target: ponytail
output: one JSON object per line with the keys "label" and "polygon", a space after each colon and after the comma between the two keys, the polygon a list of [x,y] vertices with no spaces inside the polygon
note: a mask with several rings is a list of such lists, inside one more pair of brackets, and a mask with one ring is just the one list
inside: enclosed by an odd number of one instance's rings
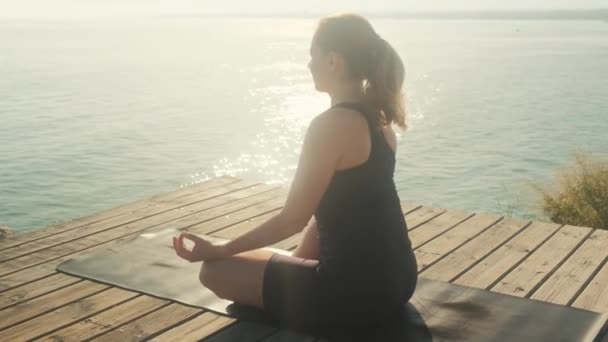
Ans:
{"label": "ponytail", "polygon": [[371,55],[369,67],[363,87],[365,99],[366,103],[373,108],[379,109],[382,112],[381,123],[387,125],[393,122],[397,125],[404,130],[408,129],[405,120],[405,112],[403,100],[402,87],[404,81],[405,71],[403,63],[395,49],[384,39],[377,37]]}

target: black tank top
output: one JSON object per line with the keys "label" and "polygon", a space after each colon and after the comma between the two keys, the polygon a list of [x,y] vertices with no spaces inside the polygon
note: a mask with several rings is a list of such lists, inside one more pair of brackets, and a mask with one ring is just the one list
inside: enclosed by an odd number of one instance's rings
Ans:
{"label": "black tank top", "polygon": [[347,102],[332,106],[352,109],[362,114],[367,119],[371,141],[371,151],[367,161],[352,168],[336,171],[317,208],[315,215],[318,226],[320,243],[320,253],[318,271],[326,279],[340,286],[342,291],[356,290],[398,295],[402,289],[416,277],[416,270],[411,270],[414,256],[407,231],[407,227],[393,179],[395,164],[395,155],[385,138],[380,128],[375,128],[369,116],[370,110],[362,104]]}

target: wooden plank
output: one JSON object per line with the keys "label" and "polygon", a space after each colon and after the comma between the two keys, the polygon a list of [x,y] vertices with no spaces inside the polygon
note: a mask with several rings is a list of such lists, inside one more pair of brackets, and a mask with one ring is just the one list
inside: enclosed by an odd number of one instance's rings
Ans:
{"label": "wooden plank", "polygon": [[56,290],[66,286],[74,284],[80,281],[80,278],[70,276],[62,274],[55,274],[41,279],[35,282],[19,287],[12,289],[1,294],[0,299],[0,310],[17,304]]}
{"label": "wooden plank", "polygon": [[151,339],[150,341],[159,342],[167,342],[178,341],[183,342],[198,341],[237,322],[237,320],[230,317],[218,315],[212,312],[206,312],[201,315],[194,318],[180,325],[176,326],[164,333]]}
{"label": "wooden plank", "polygon": [[571,306],[583,309],[604,313],[608,312],[608,286],[605,285],[608,284],[608,258],[605,257],[597,273],[592,278],[590,282],[579,295]]}
{"label": "wooden plank", "polygon": [[[176,228],[185,228],[189,225],[209,219],[226,213],[227,208],[234,209],[236,196],[242,196],[248,193],[249,197],[255,195],[259,189],[267,189],[268,186],[262,185],[249,188],[208,200],[214,208],[202,213],[194,213],[172,214],[172,217],[166,217],[162,218],[156,217],[152,220],[141,220],[131,224],[121,226],[95,234],[89,235],[83,238],[54,246],[1,263],[0,264],[0,276],[2,276],[64,256],[110,241],[135,235],[147,229],[155,227],[162,224]],[[264,192],[255,198],[259,199],[264,198]],[[187,217],[182,217],[176,218],[177,215],[187,215]],[[220,206],[220,204],[228,204],[225,206]]]}
{"label": "wooden plank", "polygon": [[608,231],[602,230],[596,230],[592,234],[574,254],[550,277],[544,283],[538,290],[534,292],[530,298],[563,305],[570,305],[579,291],[583,288],[587,281],[594,273],[604,259],[608,257]]}
{"label": "wooden plank", "polygon": [[408,234],[414,248],[418,248],[451,229],[471,218],[474,214],[457,211],[448,211],[412,229]]}
{"label": "wooden plank", "polygon": [[69,255],[61,258],[52,260],[39,265],[0,277],[0,293],[10,290],[10,289],[25,285],[29,283],[57,273],[55,269],[58,264],[72,257]]}
{"label": "wooden plank", "polygon": [[0,252],[1,261],[7,261],[18,257],[27,254],[63,243],[75,240],[89,235],[136,222],[140,224],[156,220],[173,216],[182,212],[174,209],[181,209],[183,206],[191,211],[199,211],[201,204],[204,209],[212,207],[214,203],[213,199],[219,196],[226,195],[232,192],[252,187],[254,183],[250,182],[237,182],[224,187],[218,187],[199,193],[195,196],[190,196],[193,202],[187,203],[181,203],[171,202],[160,205],[150,207],[136,213],[122,215],[106,220],[80,227],[79,229],[67,231],[33,241],[21,244],[16,247],[8,248]]}
{"label": "wooden plank", "polygon": [[233,238],[238,236],[249,227],[252,228],[260,221],[259,217],[270,217],[279,213],[286,199],[286,196],[280,196],[244,209],[224,215],[215,218],[189,227],[187,231],[203,234],[217,235],[220,232],[222,237]]}
{"label": "wooden plank", "polygon": [[561,264],[562,260],[566,260],[592,231],[591,229],[587,228],[571,226],[564,226],[544,244],[504,277],[497,284],[491,288],[492,291],[521,297],[528,297],[551,273],[555,269]]}
{"label": "wooden plank", "polygon": [[44,335],[49,332],[64,327],[110,307],[119,304],[136,296],[137,292],[128,291],[118,288],[110,288],[110,289],[76,301],[65,306],[55,309],[40,316],[33,318],[4,330],[0,332],[0,341],[30,340]]}
{"label": "wooden plank", "polygon": [[423,207],[420,205],[409,202],[403,202],[399,205],[401,206],[401,210],[405,216],[406,215],[409,214]]}
{"label": "wooden plank", "polygon": [[199,193],[195,196],[189,196],[192,202],[168,202],[162,205],[153,206],[140,211],[136,213],[121,215],[107,220],[80,227],[80,229],[67,231],[59,233],[43,238],[21,244],[15,247],[7,248],[0,252],[0,263],[10,260],[48,248],[52,247],[97,233],[118,227],[131,224],[143,225],[152,224],[162,219],[168,221],[177,214],[184,217],[186,213],[197,212],[204,209],[210,208],[214,203],[213,199],[228,197],[230,193],[249,188],[256,184],[252,182],[237,182],[222,187],[218,187]]}
{"label": "wooden plank", "polygon": [[[227,239],[234,239],[253,229],[279,213],[281,209],[276,209],[276,210],[268,212],[262,214],[237,223],[220,230],[217,230],[210,235]],[[293,246],[294,241],[296,244],[300,241],[301,231],[279,242],[272,245],[273,248],[288,249]],[[197,229],[188,230],[201,234],[209,234],[207,227],[200,227]]]}
{"label": "wooden plank", "polygon": [[[94,315],[58,330],[52,332],[36,339],[42,341],[62,341],[66,342],[71,341],[81,341],[99,336],[109,331],[152,312],[169,304],[166,300],[160,299],[145,295],[139,295],[134,298],[114,307],[100,312]],[[81,318],[87,314],[81,311],[74,314],[75,318]]]}
{"label": "wooden plank", "polygon": [[411,215],[406,215],[406,222],[409,232],[417,228],[428,221],[432,220],[446,212],[446,210],[442,208],[436,208],[426,207],[422,206],[414,211]]}
{"label": "wooden plank", "polygon": [[[199,213],[178,219],[171,222],[171,227],[178,229],[186,229],[189,231],[194,231],[208,234],[212,229],[216,229],[213,223],[207,227],[206,222],[213,222],[217,219],[222,218],[224,224],[230,225],[237,223],[241,220],[246,220],[249,214],[254,215],[259,215],[270,206],[266,202],[271,202],[284,193],[284,188],[272,188],[272,189],[232,201],[221,206],[217,206],[204,212],[205,218],[201,220],[201,214]],[[240,213],[245,209],[245,215]]]}
{"label": "wooden plank", "polygon": [[0,311],[0,330],[17,324],[65,305],[91,295],[107,290],[108,286],[84,280],[72,285],[63,288],[48,294],[18,304],[4,309]]}
{"label": "wooden plank", "polygon": [[431,220],[444,213],[446,211],[442,209],[436,210],[429,210],[429,208],[426,208],[419,205],[409,204],[405,204],[401,203],[401,209],[405,219],[408,231],[418,227],[422,224]]}
{"label": "wooden plank", "polygon": [[110,342],[121,341],[135,341],[147,339],[161,334],[177,325],[179,325],[203,313],[201,309],[187,306],[176,303],[173,303],[148,314],[110,331],[91,340],[92,341],[106,341]]}
{"label": "wooden plank", "polygon": [[[414,250],[415,252],[419,271],[425,269],[479,234],[487,230],[503,218],[499,216],[495,216],[481,215],[477,214],[454,228],[442,234],[428,243]],[[423,228],[416,231],[417,232],[423,231],[427,228]]]}
{"label": "wooden plank", "polygon": [[531,222],[522,221],[510,218],[504,218],[490,229],[486,230],[482,234],[467,242],[461,247],[456,249],[445,255],[445,257],[433,264],[428,268],[421,270],[420,276],[441,281],[448,282],[452,281],[467,270],[479,262],[528,226]]}
{"label": "wooden plank", "polygon": [[[0,277],[0,289],[6,290],[38,279],[56,273],[55,269],[58,264],[72,257],[73,253],[69,253],[61,257],[43,262],[35,266],[28,268]],[[251,204],[250,199],[246,200],[237,200],[223,206],[216,207],[198,214],[196,220],[201,221],[211,220],[215,217],[223,215],[227,213],[234,212],[238,210],[234,203],[237,202],[246,207]],[[76,252],[88,251],[92,251],[98,248],[106,248],[130,238],[133,235],[128,235],[123,238],[102,242],[91,247],[87,247]],[[184,222],[181,220],[176,220],[176,222]]]}
{"label": "wooden plank", "polygon": [[[234,239],[248,231],[253,229],[267,220],[280,213],[279,209],[266,213],[264,209],[264,214],[256,216],[229,226],[224,229],[217,230],[210,235],[217,236],[223,238],[230,239]],[[202,234],[209,234],[208,230],[204,227],[199,227],[195,230],[193,229],[189,231],[195,231]]]}
{"label": "wooden plank", "polygon": [[561,226],[554,224],[534,222],[520,234],[519,234],[512,240],[501,246],[466,272],[458,277],[453,282],[458,284],[486,289],[493,285],[499,278],[508,272],[554,234]]}
{"label": "wooden plank", "polygon": [[59,233],[75,229],[121,215],[127,214],[160,203],[162,203],[210,189],[227,185],[239,181],[239,179],[229,176],[222,176],[166,193],[159,194],[130,203],[111,208],[89,215],[48,227],[44,229],[17,235],[4,240],[0,241],[0,250],[21,245],[21,244],[32,241]]}

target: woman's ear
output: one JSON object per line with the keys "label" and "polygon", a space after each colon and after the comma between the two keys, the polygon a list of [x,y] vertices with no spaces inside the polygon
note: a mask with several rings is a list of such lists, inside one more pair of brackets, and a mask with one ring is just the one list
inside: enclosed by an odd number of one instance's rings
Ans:
{"label": "woman's ear", "polygon": [[344,73],[345,66],[345,62],[343,57],[339,54],[334,52],[330,52],[328,55],[329,60],[328,61],[330,70],[335,73],[340,73],[338,74]]}
{"label": "woman's ear", "polygon": [[339,57],[335,52],[331,51],[328,54],[327,59],[328,57],[328,63],[330,70],[334,72],[337,70],[339,62],[338,61],[338,57]]}

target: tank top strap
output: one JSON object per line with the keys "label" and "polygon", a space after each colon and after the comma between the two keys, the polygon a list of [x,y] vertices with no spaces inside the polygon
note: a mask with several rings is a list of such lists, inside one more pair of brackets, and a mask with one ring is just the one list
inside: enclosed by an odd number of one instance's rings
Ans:
{"label": "tank top strap", "polygon": [[358,112],[362,114],[366,120],[368,124],[368,129],[370,136],[372,147],[372,152],[376,149],[387,150],[379,153],[388,153],[394,157],[394,153],[392,149],[389,145],[381,129],[374,129],[376,128],[373,124],[371,119],[369,116],[369,108],[365,104],[358,102],[342,102],[332,106],[331,108],[341,107],[350,109]]}
{"label": "tank top strap", "polygon": [[347,108],[361,113],[366,120],[368,124],[368,128],[370,136],[373,141],[377,139],[379,131],[375,130],[372,122],[369,116],[369,112],[367,107],[363,103],[355,102],[342,102],[332,106],[331,108],[341,107],[342,108]]}

